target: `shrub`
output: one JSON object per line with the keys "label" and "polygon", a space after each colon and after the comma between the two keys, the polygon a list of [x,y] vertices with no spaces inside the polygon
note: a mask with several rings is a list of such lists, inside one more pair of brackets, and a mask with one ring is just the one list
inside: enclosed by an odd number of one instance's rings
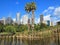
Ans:
{"label": "shrub", "polygon": [[4,26],[1,22],[0,24],[0,32],[3,32],[4,30]]}
{"label": "shrub", "polygon": [[16,32],[16,28],[13,26],[7,26],[4,28],[6,32],[15,33]]}

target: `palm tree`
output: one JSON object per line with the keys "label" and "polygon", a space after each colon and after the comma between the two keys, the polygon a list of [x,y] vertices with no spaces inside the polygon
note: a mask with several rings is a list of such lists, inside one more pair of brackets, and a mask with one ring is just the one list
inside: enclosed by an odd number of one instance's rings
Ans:
{"label": "palm tree", "polygon": [[31,10],[30,6],[32,5],[29,3],[28,2],[25,6],[25,11],[27,11],[29,13]]}
{"label": "palm tree", "polygon": [[34,28],[34,12],[36,9],[36,4],[33,2],[29,3],[27,3],[25,7],[25,9],[28,13],[32,11],[32,31]]}
{"label": "palm tree", "polygon": [[[27,3],[25,7],[25,11],[27,11],[29,13],[31,10],[30,5],[32,4],[28,3]],[[30,26],[29,21],[30,19],[28,19],[28,33],[29,31],[29,26],[30,28],[29,24]]]}
{"label": "palm tree", "polygon": [[31,6],[32,16],[32,31],[34,28],[34,12],[36,9],[36,4],[33,2],[32,1],[30,8]]}

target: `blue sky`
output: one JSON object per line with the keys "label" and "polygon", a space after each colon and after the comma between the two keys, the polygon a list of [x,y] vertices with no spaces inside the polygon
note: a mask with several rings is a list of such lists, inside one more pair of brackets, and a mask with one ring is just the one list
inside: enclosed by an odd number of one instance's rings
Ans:
{"label": "blue sky", "polygon": [[[44,16],[49,16],[49,15],[53,15],[54,17],[53,18],[55,19],[55,18],[58,18],[58,20],[60,20],[60,17],[59,17],[60,15],[59,14],[60,14],[60,0],[0,0],[0,18],[2,18],[2,17],[8,17],[8,16],[11,16],[12,18],[16,18],[16,14],[19,10],[21,17],[27,13],[24,9],[26,3],[34,1],[36,3],[37,8],[35,12],[35,16],[37,20],[39,18],[40,14],[44,14]],[[58,16],[56,17],[58,11]],[[58,8],[58,9],[55,9]],[[57,11],[54,10],[57,10]],[[56,12],[54,13],[54,12]],[[56,13],[56,14],[55,13]]]}

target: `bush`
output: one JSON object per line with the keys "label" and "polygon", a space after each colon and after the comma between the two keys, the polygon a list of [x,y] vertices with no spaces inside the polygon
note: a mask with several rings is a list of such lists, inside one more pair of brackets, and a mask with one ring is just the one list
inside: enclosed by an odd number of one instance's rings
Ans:
{"label": "bush", "polygon": [[38,31],[39,29],[40,31],[40,25],[38,24],[36,25],[35,23],[34,30]]}
{"label": "bush", "polygon": [[49,27],[45,24],[43,23],[42,23],[40,25],[40,29],[47,28]]}
{"label": "bush", "polygon": [[1,22],[0,24],[0,32],[3,32],[4,30],[4,26]]}
{"label": "bush", "polygon": [[16,32],[16,28],[13,26],[7,26],[4,28],[6,32],[15,33]]}
{"label": "bush", "polygon": [[26,25],[19,25],[21,26],[16,26],[17,30],[15,31],[19,32],[22,32],[29,29],[28,28]]}

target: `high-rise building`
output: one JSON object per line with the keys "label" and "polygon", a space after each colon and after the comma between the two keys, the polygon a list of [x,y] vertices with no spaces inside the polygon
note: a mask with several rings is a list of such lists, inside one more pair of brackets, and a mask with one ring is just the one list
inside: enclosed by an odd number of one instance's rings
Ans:
{"label": "high-rise building", "polygon": [[19,26],[20,22],[20,14],[21,13],[17,12],[16,17],[16,22]]}
{"label": "high-rise building", "polygon": [[50,26],[53,26],[53,16],[50,16]]}
{"label": "high-rise building", "polygon": [[43,15],[41,13],[40,18],[40,23],[43,23]]}
{"label": "high-rise building", "polygon": [[6,24],[12,24],[13,22],[12,18],[10,17],[9,16],[6,20]]}
{"label": "high-rise building", "polygon": [[50,22],[51,21],[47,20],[47,25],[50,26]]}
{"label": "high-rise building", "polygon": [[44,20],[43,23],[47,25],[47,20]]}
{"label": "high-rise building", "polygon": [[26,15],[25,14],[22,18],[22,23],[25,24],[29,24],[27,23],[31,21],[29,20],[28,22],[28,16]]}
{"label": "high-rise building", "polygon": [[0,18],[0,23],[4,24],[5,25],[6,24],[6,20],[4,16],[1,20]]}
{"label": "high-rise building", "polygon": [[3,22],[4,20],[3,24],[5,25],[6,24],[6,20],[4,16],[3,18]]}
{"label": "high-rise building", "polygon": [[0,23],[2,23],[3,25],[4,21],[3,19],[2,19],[0,19]]}

